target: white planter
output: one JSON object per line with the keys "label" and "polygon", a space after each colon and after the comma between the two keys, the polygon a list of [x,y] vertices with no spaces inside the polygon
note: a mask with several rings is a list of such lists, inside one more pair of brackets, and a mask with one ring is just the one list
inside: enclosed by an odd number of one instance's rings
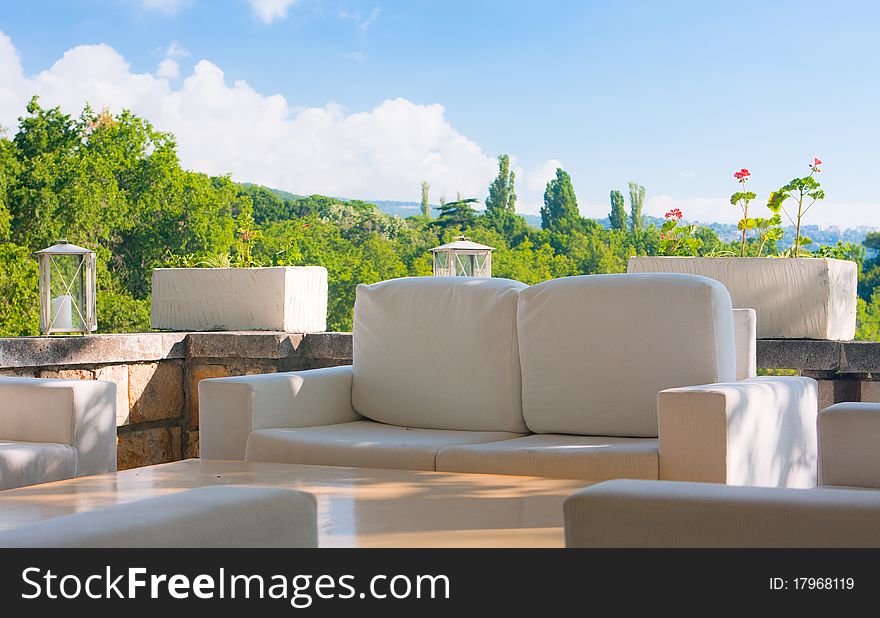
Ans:
{"label": "white planter", "polygon": [[325,331],[328,293],[327,269],[319,266],[300,267],[230,268],[160,268],[153,271],[152,281],[151,324],[153,328],[179,331],[244,330],[266,330],[304,333]]}
{"label": "white planter", "polygon": [[684,257],[631,257],[626,271],[633,273],[660,272],[696,274],[718,280],[726,286],[730,293],[734,307],[755,309],[757,314],[757,337],[762,338],[795,338],[849,340],[854,337],[856,324],[857,268],[855,262],[826,258],[706,258]]}

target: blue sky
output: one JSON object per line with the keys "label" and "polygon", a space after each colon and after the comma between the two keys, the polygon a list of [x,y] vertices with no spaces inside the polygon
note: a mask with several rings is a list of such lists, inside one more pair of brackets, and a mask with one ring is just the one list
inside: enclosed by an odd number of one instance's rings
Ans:
{"label": "blue sky", "polygon": [[656,215],[675,205],[697,220],[733,221],[737,212],[725,200],[737,187],[731,173],[744,165],[753,172],[752,188],[763,198],[770,189],[803,172],[815,154],[825,161],[821,178],[829,198],[810,213],[812,223],[880,227],[880,202],[872,185],[879,163],[880,5],[873,2],[562,2],[268,0],[32,0],[2,4],[0,30],[7,39],[6,64],[0,52],[0,124],[11,126],[30,90],[74,113],[85,99],[97,106],[130,107],[179,136],[182,163],[194,169],[272,184],[296,192],[322,192],[351,197],[417,200],[420,179],[431,181],[435,200],[458,191],[484,198],[497,153],[511,153],[518,171],[522,211],[537,212],[544,183],[558,163],[571,173],[584,215],[601,216],[607,212],[608,191],[634,179],[648,187],[648,211]]}

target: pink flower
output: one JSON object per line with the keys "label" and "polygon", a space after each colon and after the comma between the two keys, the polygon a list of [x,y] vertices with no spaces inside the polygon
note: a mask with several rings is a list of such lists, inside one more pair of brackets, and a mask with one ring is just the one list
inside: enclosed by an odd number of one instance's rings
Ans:
{"label": "pink flower", "polygon": [[681,220],[683,217],[682,211],[678,208],[674,208],[664,214],[666,219],[670,219]]}
{"label": "pink flower", "polygon": [[748,169],[742,168],[741,170],[734,173],[734,178],[743,183],[745,182],[747,178],[751,175]]}
{"label": "pink flower", "polygon": [[814,156],[814,161],[812,165],[810,165],[810,168],[815,172],[820,172],[822,171],[818,168],[823,163],[819,158],[815,157]]}

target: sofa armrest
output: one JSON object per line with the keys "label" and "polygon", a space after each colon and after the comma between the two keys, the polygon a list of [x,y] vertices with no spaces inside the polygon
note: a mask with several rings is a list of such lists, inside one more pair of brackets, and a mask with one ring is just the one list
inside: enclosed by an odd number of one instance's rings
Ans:
{"label": "sofa armrest", "polygon": [[880,492],[854,489],[817,488],[808,490],[783,488],[735,487],[712,484],[656,481],[614,480],[593,485],[570,496],[564,504],[566,546],[571,547],[689,547],[880,547],[880,527],[876,523],[880,510]]}
{"label": "sofa armrest", "polygon": [[303,427],[336,424],[361,419],[351,406],[352,366],[340,366],[303,371],[209,379],[201,380],[198,385],[199,401],[200,457],[207,459],[244,459],[246,443],[250,432],[258,429]]}
{"label": "sofa armrest", "polygon": [[659,454],[659,479],[750,485],[803,487],[815,486],[817,474],[817,382],[809,377],[760,377],[737,382],[668,389],[658,394]]}
{"label": "sofa armrest", "polygon": [[818,423],[819,453],[819,484],[824,485],[836,485],[871,488],[880,488],[880,404],[870,403],[847,402],[833,405],[820,412]]}
{"label": "sofa armrest", "polygon": [[0,438],[28,442],[42,442],[66,444],[74,447],[77,453],[77,475],[81,476],[116,471],[116,385],[112,382],[88,380],[68,380],[0,377]]}

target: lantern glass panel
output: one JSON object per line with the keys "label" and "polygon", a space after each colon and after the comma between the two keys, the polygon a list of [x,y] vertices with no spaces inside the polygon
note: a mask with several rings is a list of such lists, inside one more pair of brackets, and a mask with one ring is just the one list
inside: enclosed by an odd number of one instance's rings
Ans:
{"label": "lantern glass panel", "polygon": [[474,262],[472,254],[457,254],[456,258],[456,275],[461,276],[472,277],[474,274]]}
{"label": "lantern glass panel", "polygon": [[52,254],[50,258],[49,287],[50,313],[50,329],[57,332],[79,332],[86,331],[86,309],[85,260],[83,255],[76,255]]}

